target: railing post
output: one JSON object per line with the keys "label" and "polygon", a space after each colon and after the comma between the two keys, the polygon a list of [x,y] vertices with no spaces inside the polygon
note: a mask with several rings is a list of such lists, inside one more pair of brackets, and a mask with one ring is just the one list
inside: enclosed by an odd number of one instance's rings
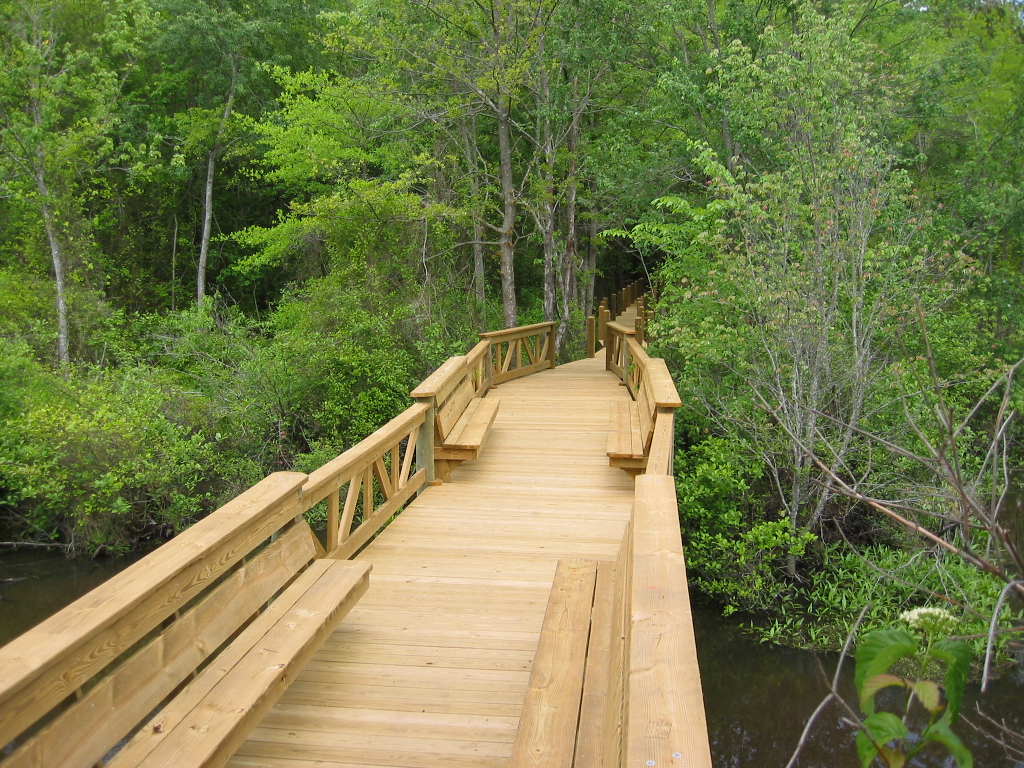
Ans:
{"label": "railing post", "polygon": [[548,333],[549,335],[548,355],[549,367],[553,369],[556,367],[555,340],[556,332],[556,327],[554,323],[551,323]]}
{"label": "railing post", "polygon": [[428,398],[417,398],[417,402],[423,402],[428,404],[428,409],[424,415],[424,422],[421,426],[417,436],[416,451],[416,463],[417,469],[425,469],[427,483],[432,483],[435,479],[434,443],[435,437],[435,419],[436,411],[433,397]]}
{"label": "railing post", "polygon": [[595,317],[592,315],[587,317],[586,324],[587,324],[586,333],[586,358],[594,358],[596,353],[595,332]]}
{"label": "railing post", "polygon": [[613,293],[610,298],[610,302],[609,307],[611,319],[614,321],[617,316],[617,307],[618,295],[617,293]]}
{"label": "railing post", "polygon": [[638,344],[643,345],[645,337],[645,321],[642,312],[638,311],[635,323],[635,330],[634,337]]}
{"label": "railing post", "polygon": [[607,331],[606,326],[608,318],[608,311],[604,300],[598,310],[598,318],[597,338],[603,346],[607,346]]}
{"label": "railing post", "polygon": [[339,540],[339,527],[340,523],[339,519],[340,507],[340,490],[336,488],[328,497],[327,539],[327,545],[326,550],[329,554],[338,546]]}

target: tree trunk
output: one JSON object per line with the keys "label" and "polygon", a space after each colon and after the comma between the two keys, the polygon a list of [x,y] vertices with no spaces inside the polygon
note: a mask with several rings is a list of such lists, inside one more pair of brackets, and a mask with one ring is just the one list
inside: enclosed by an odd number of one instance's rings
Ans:
{"label": "tree trunk", "polygon": [[499,98],[497,111],[498,137],[500,160],[500,177],[503,199],[503,219],[500,234],[500,264],[503,320],[506,328],[517,326],[517,311],[514,270],[514,230],[517,211],[517,194],[514,184],[512,166],[512,153],[508,97],[503,94]]}
{"label": "tree trunk", "polygon": [[568,133],[568,156],[569,164],[566,181],[566,236],[563,263],[563,272],[561,276],[561,316],[556,335],[556,347],[559,351],[563,348],[569,320],[571,316],[572,300],[577,295],[576,282],[581,266],[577,261],[576,206],[578,189],[577,184],[577,160],[579,113],[579,105],[577,82],[574,77],[573,84],[574,109]]}
{"label": "tree trunk", "polygon": [[49,192],[41,162],[36,171],[36,184],[40,199],[40,208],[49,245],[55,275],[58,328],[58,362],[64,367],[70,362],[69,349],[69,330],[66,291],[66,260],[50,204]]}
{"label": "tree trunk", "polygon": [[215,169],[216,155],[218,148],[216,143],[209,153],[207,163],[207,171],[204,196],[203,227],[202,231],[198,266],[197,285],[197,306],[202,306],[206,291],[206,274],[212,222],[213,184]]}
{"label": "tree trunk", "polygon": [[212,225],[213,187],[216,161],[223,149],[222,138],[231,115],[236,91],[238,70],[236,59],[231,59],[231,81],[220,123],[207,159],[207,171],[204,194],[203,228],[201,237],[197,281],[197,306],[202,306],[206,292],[206,274]]}
{"label": "tree trunk", "polygon": [[[69,344],[69,329],[66,290],[66,261],[50,202],[50,193],[45,174],[46,160],[44,150],[41,145],[35,150],[35,165],[34,172],[41,213],[50,249],[55,276],[58,329],[58,362],[63,367],[70,363]],[[33,124],[37,130],[41,130],[43,124],[42,105],[35,97],[31,102]]]}
{"label": "tree trunk", "polygon": [[474,316],[481,328],[486,328],[486,305],[484,259],[484,245],[483,240],[485,231],[481,209],[477,156],[475,115],[466,120],[462,120],[460,125],[464,157],[469,175],[472,204],[470,211],[473,223],[473,241],[472,245],[473,261],[473,286],[475,305]]}

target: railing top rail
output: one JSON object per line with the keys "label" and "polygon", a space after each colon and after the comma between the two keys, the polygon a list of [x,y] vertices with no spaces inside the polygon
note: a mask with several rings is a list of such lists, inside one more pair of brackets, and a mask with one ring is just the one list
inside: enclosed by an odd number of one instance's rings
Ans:
{"label": "railing top rail", "polygon": [[476,344],[465,356],[467,363],[470,367],[474,366],[480,358],[486,357],[490,349],[490,341],[487,339],[483,339]]}
{"label": "railing top rail", "polygon": [[665,362],[663,358],[648,358],[648,363],[645,370],[645,374],[652,385],[652,395],[657,407],[662,408],[679,408],[682,404],[677,389]]}
{"label": "railing top rail", "polygon": [[480,333],[479,335],[481,339],[498,339],[508,337],[513,337],[533,334],[545,328],[552,328],[556,324],[553,322],[544,322],[525,326],[520,326],[496,331]]}
{"label": "railing top rail", "polygon": [[424,420],[424,415],[430,406],[425,403],[416,403],[357,444],[311,473],[301,490],[304,509],[308,509],[349,480],[369,463],[375,460],[397,440],[404,438],[415,424]]}
{"label": "railing top rail", "polygon": [[629,349],[630,355],[632,359],[639,362],[646,367],[649,362],[653,359],[648,354],[640,342],[630,336],[626,338],[626,343]]}
{"label": "railing top rail", "polygon": [[635,329],[618,323],[615,321],[610,321],[606,323],[606,327],[609,328],[618,333],[631,336],[635,334]]}
{"label": "railing top rail", "polygon": [[413,399],[432,397],[442,390],[451,377],[458,375],[463,371],[467,356],[454,356],[447,360],[417,386],[410,394]]}

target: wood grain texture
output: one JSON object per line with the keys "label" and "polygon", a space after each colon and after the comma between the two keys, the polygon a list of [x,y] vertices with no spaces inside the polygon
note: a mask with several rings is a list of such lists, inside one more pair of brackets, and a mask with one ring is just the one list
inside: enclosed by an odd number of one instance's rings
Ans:
{"label": "wood grain texture", "polygon": [[6,744],[214,581],[252,549],[294,517],[299,500],[298,492],[307,477],[300,473],[274,473],[171,541],[0,650],[0,743]]}
{"label": "wood grain texture", "polygon": [[598,562],[591,560],[566,559],[558,562],[544,617],[523,710],[512,749],[510,768],[572,768],[583,687]]}
{"label": "wood grain texture", "polygon": [[604,736],[609,679],[608,675],[613,625],[615,585],[615,561],[599,561],[598,565],[584,680],[573,768],[601,768],[603,764]]}
{"label": "wood grain texture", "polygon": [[646,475],[636,479],[636,501],[633,524],[633,550],[630,581],[631,626],[628,653],[629,664],[628,707],[624,727],[626,766],[646,766],[652,761],[659,766],[685,766],[689,768],[711,768],[711,760],[678,518],[674,478],[664,475]]}
{"label": "wood grain texture", "polygon": [[[451,470],[451,483],[426,488],[355,557],[374,565],[372,586],[235,755],[232,765],[288,766],[290,762],[387,766],[509,766],[514,728],[522,710],[558,559],[615,559],[634,498],[634,484],[626,474],[608,466],[605,450],[610,402],[630,402],[628,393],[597,359],[587,359],[500,384],[483,401],[500,397],[500,405],[480,457]],[[308,724],[296,729],[300,715]]]}
{"label": "wood grain texture", "polygon": [[134,654],[3,762],[5,768],[61,766],[65,768],[88,768],[94,765],[205,660],[316,555],[312,533],[303,520],[291,526],[285,533],[179,617],[163,632]]}
{"label": "wood grain texture", "polygon": [[223,652],[108,763],[111,768],[138,766],[173,768],[188,766],[214,767],[224,765],[252,728],[289,685],[292,678],[367,589],[370,565],[320,559],[310,566],[272,605],[241,633]]}

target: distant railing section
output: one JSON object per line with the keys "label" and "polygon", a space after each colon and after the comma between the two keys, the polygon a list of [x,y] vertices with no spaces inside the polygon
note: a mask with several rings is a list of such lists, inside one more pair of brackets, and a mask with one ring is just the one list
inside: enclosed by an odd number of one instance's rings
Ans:
{"label": "distant railing section", "polygon": [[487,341],[490,348],[491,380],[494,385],[546,369],[555,367],[555,322],[545,322],[536,324],[480,334],[481,339]]}
{"label": "distant railing section", "polygon": [[585,354],[589,358],[595,357],[598,344],[607,347],[608,343],[607,325],[616,321],[632,307],[634,308],[633,319],[634,328],[630,329],[640,344],[645,344],[646,330],[650,316],[650,309],[648,305],[646,282],[637,280],[609,297],[602,298],[594,315],[588,316],[586,322],[587,326]]}

